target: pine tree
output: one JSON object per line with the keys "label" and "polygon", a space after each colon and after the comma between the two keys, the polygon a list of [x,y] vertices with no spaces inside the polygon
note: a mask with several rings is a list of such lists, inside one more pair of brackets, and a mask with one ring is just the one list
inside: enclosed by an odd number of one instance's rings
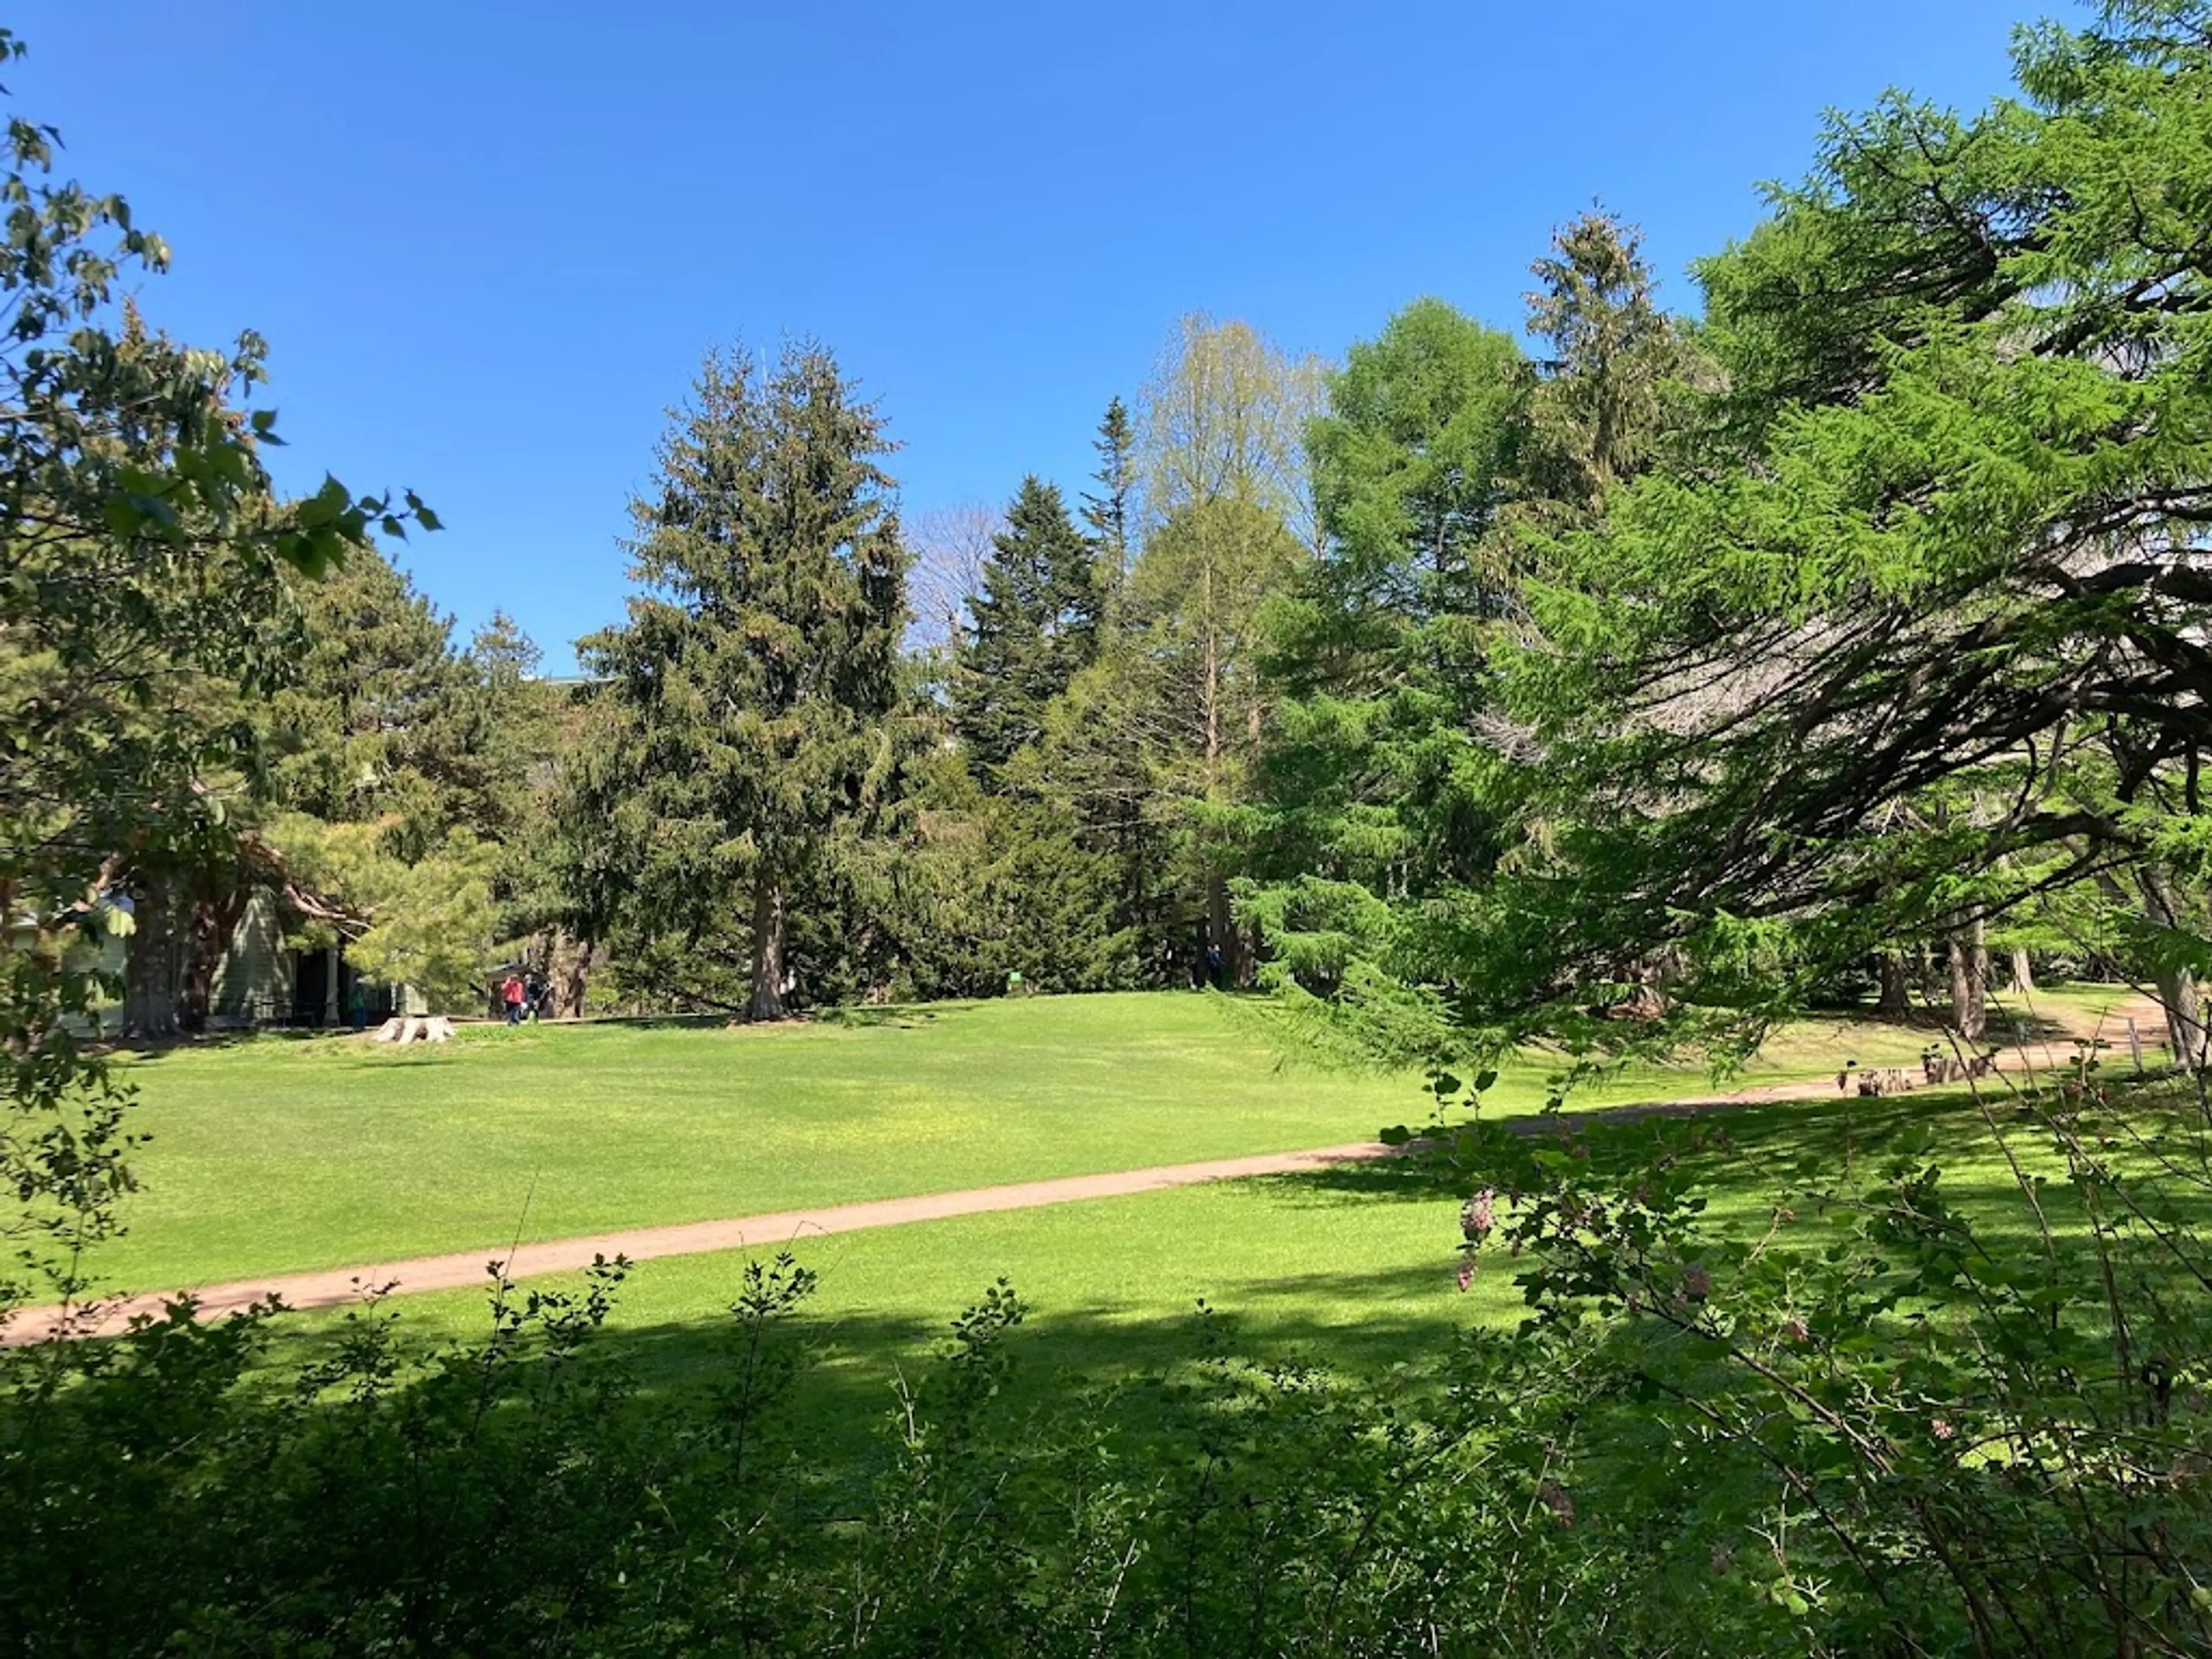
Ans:
{"label": "pine tree", "polygon": [[599,842],[599,906],[625,909],[633,925],[689,952],[713,944],[735,915],[750,915],[748,1018],[777,1018],[786,1012],[787,900],[816,877],[836,837],[867,827],[895,785],[900,760],[898,645],[904,623],[903,558],[889,476],[878,463],[891,448],[878,410],[859,399],[828,350],[803,342],[787,347],[771,372],[736,352],[710,356],[659,450],[656,493],[635,502],[634,576],[645,591],[630,601],[629,623],[583,641],[586,664],[608,678],[595,744],[576,767],[569,821]]}
{"label": "pine tree", "polygon": [[1109,592],[1117,592],[1126,579],[1132,562],[1129,533],[1133,495],[1137,483],[1134,428],[1126,406],[1117,394],[1109,400],[1093,444],[1101,463],[1093,477],[1099,489],[1084,495],[1082,515],[1096,552],[1101,577]]}
{"label": "pine tree", "polygon": [[295,583],[307,637],[292,684],[270,701],[270,726],[278,755],[276,797],[282,805],[330,823],[384,820],[388,851],[412,862],[457,824],[491,837],[507,828],[500,809],[501,782],[492,756],[490,712],[475,668],[454,647],[452,624],[382,553],[368,549],[320,580]]}
{"label": "pine tree", "polygon": [[1557,231],[1551,252],[1531,265],[1540,287],[1527,296],[1529,333],[1551,349],[1532,410],[1534,428],[1528,479],[1534,495],[1582,515],[1595,510],[1606,492],[1633,477],[1648,465],[1664,423],[1663,386],[1684,366],[1685,354],[1677,325],[1657,305],[1654,276],[1643,254],[1641,232],[1602,210],[1592,210]]}
{"label": "pine tree", "polygon": [[[1305,568],[1297,590],[1270,608],[1263,672],[1279,700],[1259,782],[1266,807],[1266,874],[1409,892],[1472,876],[1486,864],[1493,840],[1479,803],[1480,712],[1489,691],[1486,644],[1507,608],[1488,538],[1512,484],[1532,376],[1515,342],[1438,301],[1424,300],[1397,313],[1377,338],[1356,343],[1329,381],[1329,411],[1310,428],[1316,503],[1328,542],[1323,556]],[[1286,946],[1287,912],[1271,917],[1279,946]]]}
{"label": "pine tree", "polygon": [[969,602],[971,623],[961,646],[951,692],[956,724],[978,778],[994,781],[1012,756],[1039,736],[1046,708],[1096,656],[1100,603],[1095,546],[1075,531],[1058,488],[1030,476],[1024,481],[982,572],[981,589]]}

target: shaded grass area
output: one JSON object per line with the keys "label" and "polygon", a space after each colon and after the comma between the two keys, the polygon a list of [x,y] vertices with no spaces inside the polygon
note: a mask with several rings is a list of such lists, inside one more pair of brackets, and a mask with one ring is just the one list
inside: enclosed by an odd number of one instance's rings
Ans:
{"label": "shaded grass area", "polygon": [[[764,1241],[758,1249],[636,1263],[609,1321],[609,1335],[658,1392],[713,1382],[721,1372],[744,1263],[787,1249],[821,1279],[804,1319],[814,1362],[798,1388],[803,1431],[834,1455],[856,1449],[896,1411],[897,1379],[927,1368],[942,1347],[952,1320],[1001,1278],[1011,1280],[1031,1311],[1015,1343],[1014,1406],[1044,1406],[1144,1375],[1175,1375],[1221,1343],[1267,1361],[1302,1360],[1363,1376],[1426,1376],[1458,1332],[1474,1322],[1512,1316],[1504,1297],[1460,1296],[1454,1281],[1456,1199],[1441,1187],[1380,1204],[1366,1191],[1288,1177],[1268,1177],[823,1237]],[[406,1342],[417,1347],[482,1334],[488,1328],[488,1288],[392,1299]],[[288,1318],[276,1358],[288,1367],[319,1353],[345,1316],[329,1310]],[[580,1274],[529,1280],[529,1288],[575,1289]]]}

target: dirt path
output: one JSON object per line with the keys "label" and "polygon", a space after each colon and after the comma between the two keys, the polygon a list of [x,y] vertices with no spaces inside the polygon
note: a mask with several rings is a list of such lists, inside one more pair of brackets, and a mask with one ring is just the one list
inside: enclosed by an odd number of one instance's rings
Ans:
{"label": "dirt path", "polygon": [[[489,1261],[503,1261],[511,1277],[520,1278],[582,1269],[599,1256],[623,1255],[634,1261],[786,1243],[797,1239],[907,1223],[1125,1195],[1227,1179],[1288,1173],[1389,1156],[1393,1149],[1364,1144],[1091,1175],[650,1228],[434,1255],[306,1273],[268,1276],[191,1288],[202,1318],[233,1312],[275,1295],[292,1309],[325,1308],[358,1301],[371,1286],[410,1293],[484,1285]],[[121,1298],[101,1304],[94,1319],[70,1324],[66,1335],[112,1334],[138,1315],[157,1316],[180,1290]],[[0,1345],[20,1346],[63,1331],[61,1309],[23,1309],[0,1329]]]}
{"label": "dirt path", "polygon": [[[489,1262],[502,1260],[514,1279],[582,1269],[599,1256],[623,1255],[634,1261],[783,1243],[805,1237],[1136,1194],[1240,1177],[1282,1174],[1393,1156],[1394,1148],[1363,1144],[1070,1177],[635,1230],[191,1287],[202,1317],[230,1313],[274,1296],[293,1309],[325,1308],[358,1301],[373,1286],[408,1293],[483,1285]],[[1825,1078],[1648,1103],[1565,1113],[1570,1123],[1624,1122],[1659,1115],[1686,1115],[1784,1101],[1836,1097],[1835,1080]],[[120,1298],[100,1305],[95,1317],[65,1322],[63,1309],[23,1309],[0,1328],[0,1346],[21,1346],[59,1333],[72,1336],[112,1334],[139,1315],[156,1316],[182,1289]],[[2001,1052],[1998,1063],[2005,1073],[2042,1072],[2063,1063],[2063,1039]],[[2081,1036],[2110,1035],[2129,1012],[2155,1030],[2155,1005],[2116,1010],[2096,1024],[2069,1019],[2058,1022],[2064,1030],[2080,1023]],[[1502,1121],[1518,1133],[1546,1133],[1563,1127],[1560,1119],[1531,1116]]]}

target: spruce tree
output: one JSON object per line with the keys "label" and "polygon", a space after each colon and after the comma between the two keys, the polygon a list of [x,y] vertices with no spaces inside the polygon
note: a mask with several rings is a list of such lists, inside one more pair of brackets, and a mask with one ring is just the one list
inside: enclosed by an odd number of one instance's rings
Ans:
{"label": "spruce tree", "polygon": [[1093,443],[1101,464],[1093,476],[1098,492],[1084,494],[1082,515],[1096,552],[1101,577],[1109,592],[1118,591],[1129,571],[1131,555],[1129,535],[1132,501],[1137,481],[1134,430],[1127,408],[1118,395],[1110,398]]}
{"label": "spruce tree", "polygon": [[1551,252],[1531,264],[1539,287],[1528,296],[1528,332],[1549,349],[1533,405],[1526,493],[1540,503],[1538,516],[1571,520],[1595,513],[1607,492],[1641,473],[1651,461],[1665,419],[1662,389],[1686,362],[1680,326],[1657,305],[1655,277],[1643,253],[1641,232],[1602,210],[1591,210],[1559,229]]}
{"label": "spruce tree", "polygon": [[1030,476],[1024,481],[982,572],[981,591],[969,599],[970,624],[962,642],[951,693],[955,719],[972,766],[981,780],[994,781],[1010,757],[1040,735],[1045,708],[1096,656],[1099,606],[1095,549],[1074,529],[1058,488]]}
{"label": "spruce tree", "polygon": [[772,371],[736,351],[710,356],[660,447],[654,492],[635,501],[634,577],[645,590],[629,602],[628,623],[582,642],[588,667],[609,678],[597,741],[577,770],[571,820],[599,838],[598,899],[684,953],[708,951],[737,916],[750,918],[748,1018],[777,1018],[786,1012],[787,901],[817,876],[834,839],[869,823],[891,789],[900,754],[898,646],[905,620],[902,553],[889,476],[878,463],[890,448],[879,411],[860,399],[827,349],[802,342],[787,346]]}

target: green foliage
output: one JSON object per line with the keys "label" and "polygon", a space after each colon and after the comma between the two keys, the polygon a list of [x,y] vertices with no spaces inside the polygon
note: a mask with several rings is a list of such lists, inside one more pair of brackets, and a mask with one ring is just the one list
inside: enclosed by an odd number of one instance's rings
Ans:
{"label": "green foliage", "polygon": [[1484,702],[1485,636],[1506,603],[1489,538],[1513,484],[1531,380],[1516,346],[1437,301],[1424,301],[1398,314],[1377,340],[1358,343],[1329,383],[1330,410],[1311,429],[1316,495],[1328,546],[1291,593],[1273,598],[1266,611],[1265,671],[1279,692],[1259,783],[1267,812],[1261,868],[1292,885],[1257,906],[1282,971],[1334,980],[1349,956],[1350,940],[1324,924],[1333,894],[1353,902],[1394,886],[1425,889],[1447,875],[1470,880],[1485,868],[1497,837],[1485,822],[1484,781],[1493,767],[1474,726]]}
{"label": "green foliage", "polygon": [[1316,360],[1291,358],[1248,323],[1194,314],[1182,319],[1144,393],[1141,440],[1134,456],[1148,538],[1176,515],[1224,500],[1273,517],[1305,540],[1311,518],[1304,463],[1304,428],[1318,404],[1322,368]]}
{"label": "green foliage", "polygon": [[511,750],[513,705],[522,693],[520,662],[535,650],[503,617],[487,659],[454,649],[450,624],[390,562],[371,550],[321,580],[298,586],[307,647],[289,683],[273,700],[270,719],[278,793],[287,806],[333,823],[390,820],[390,848],[401,858],[415,859],[453,828],[496,838],[514,827],[526,761]]}
{"label": "green foliage", "polygon": [[1563,227],[1553,237],[1553,251],[1531,267],[1540,286],[1528,301],[1528,331],[1551,349],[1532,401],[1526,448],[1527,496],[1540,518],[1589,514],[1601,508],[1608,492],[1641,472],[1656,454],[1668,423],[1667,385],[1689,365],[1680,325],[1659,308],[1638,233],[1608,214],[1593,210]]}
{"label": "green foliage", "polygon": [[499,848],[459,829],[410,860],[390,850],[404,827],[395,817],[333,824],[295,813],[279,817],[270,825],[270,838],[286,849],[289,873],[301,885],[342,902],[354,924],[346,941],[347,957],[364,979],[416,988],[434,1006],[467,1006],[477,997],[494,963],[496,919],[492,890],[502,857]]}
{"label": "green foliage", "polygon": [[1095,550],[1102,593],[1115,595],[1127,578],[1134,548],[1134,520],[1138,485],[1135,428],[1127,407],[1117,395],[1109,400],[1094,445],[1101,464],[1093,477],[1097,490],[1082,496],[1082,516]]}
{"label": "green foliage", "polygon": [[896,859],[877,906],[896,935],[895,992],[902,1000],[990,995],[1004,992],[1011,972],[1039,992],[1127,989],[1141,983],[1135,931],[1115,927],[1120,873],[1110,851],[1090,847],[1085,826],[1063,801],[1025,793],[984,794],[952,763],[936,766],[919,794],[917,838]]}
{"label": "green foliage", "polygon": [[[435,520],[418,502],[354,496],[334,479],[303,501],[276,501],[259,455],[276,439],[272,413],[236,406],[262,379],[263,343],[249,333],[228,352],[186,349],[149,330],[116,291],[137,274],[166,269],[169,252],[118,198],[52,179],[58,135],[18,115],[8,122],[0,279],[6,322],[0,337],[0,908],[6,929],[0,1020],[9,1086],[0,1122],[0,1179],[23,1207],[6,1221],[11,1297],[30,1278],[64,1298],[82,1289],[81,1250],[115,1230],[114,1200],[130,1185],[122,1095],[78,1042],[84,1017],[118,988],[102,978],[103,945],[125,909],[104,896],[125,884],[161,897],[133,917],[141,943],[165,939],[170,878],[236,856],[235,804],[252,794],[261,768],[251,705],[288,672],[285,586],[289,572],[319,570],[365,547],[374,526]],[[21,55],[21,42],[0,30],[0,58]]]}
{"label": "green foliage", "polygon": [[881,456],[889,447],[882,421],[819,346],[792,344],[769,371],[739,351],[710,356],[661,447],[654,493],[635,502],[635,576],[644,590],[629,602],[629,622],[583,641],[586,664],[611,681],[596,699],[587,746],[568,769],[565,817],[578,852],[577,896],[592,938],[620,924],[687,951],[750,931],[751,965],[744,1011],[756,1018],[784,1012],[786,908],[792,888],[821,872],[827,845],[840,835],[865,834],[895,793],[912,730],[902,714],[897,647],[904,620],[902,551]]}
{"label": "green foliage", "polygon": [[1043,710],[1096,656],[1102,596],[1094,545],[1077,534],[1056,488],[1031,477],[1025,479],[1007,514],[969,605],[970,620],[959,641],[953,667],[950,700],[955,727],[979,779],[995,781],[1016,752],[1041,736]]}
{"label": "green foliage", "polygon": [[1601,1513],[1682,1492],[1681,1547],[1786,1615],[1808,1650],[2043,1654],[2196,1651],[2212,1632],[2193,1575],[2212,1517],[2192,1477],[2207,1429],[2192,1355],[2203,1352],[2204,1261],[2189,1215],[2203,1197],[2204,1122],[2194,1100],[2111,1092],[2086,1070],[2033,1099],[1985,1105],[1986,1134],[2011,1172],[2002,1202],[1962,1203],[1943,1167],[1963,1153],[1923,1133],[1870,1149],[1865,1167],[1761,1169],[1773,1193],[1765,1217],[1748,1228],[1708,1211],[1712,1159],[1740,1157],[1723,1129],[1667,1135],[1629,1159],[1602,1158],[1577,1139],[1517,1144],[1494,1133],[1462,1137],[1457,1153],[1483,1187],[1464,1212],[1468,1273],[1513,1260],[1534,1334],[1548,1334],[1578,1377],[1574,1450],[1554,1477],[1577,1505]]}
{"label": "green foliage", "polygon": [[[1776,194],[1773,218],[1744,245],[1701,267],[1710,314],[1692,342],[1654,309],[1631,234],[1596,216],[1564,230],[1531,311],[1553,353],[1534,387],[1498,559],[1512,625],[1447,683],[1482,684],[1482,708],[1437,705],[1412,722],[1432,753],[1465,735],[1457,798],[1474,809],[1436,839],[1465,860],[1459,868],[1389,866],[1367,885],[1395,902],[1358,939],[1292,885],[1267,903],[1274,926],[1312,929],[1401,1042],[1425,1019],[1437,1053],[1485,1048],[1532,1028],[1628,1047],[1671,1039],[1666,1022],[1589,1023],[1606,1006],[1689,1024],[1734,1009],[1748,1044],[1765,1023],[1860,970],[1873,953],[1937,942],[1954,960],[1953,1024],[1977,1037],[1986,931],[2110,953],[2157,975],[2181,1054],[2203,1048],[2191,971],[2144,935],[2207,932],[2191,834],[2203,730],[2185,683],[2197,672],[2205,433],[2203,272],[2180,225],[2212,191],[2201,94],[2212,62],[2203,6],[2115,7],[2090,31],[2031,30],[2016,49],[2025,100],[1954,118],[1899,100],[1831,127],[1814,178]],[[1316,702],[1284,720],[1282,821],[1388,857],[1395,826],[1382,813],[1309,810],[1334,779],[1314,757],[1389,755],[1352,711]],[[1288,636],[1279,673],[1324,685],[1331,635],[1362,612],[1338,599]],[[1286,868],[1331,879],[1356,874],[1296,850]]]}

